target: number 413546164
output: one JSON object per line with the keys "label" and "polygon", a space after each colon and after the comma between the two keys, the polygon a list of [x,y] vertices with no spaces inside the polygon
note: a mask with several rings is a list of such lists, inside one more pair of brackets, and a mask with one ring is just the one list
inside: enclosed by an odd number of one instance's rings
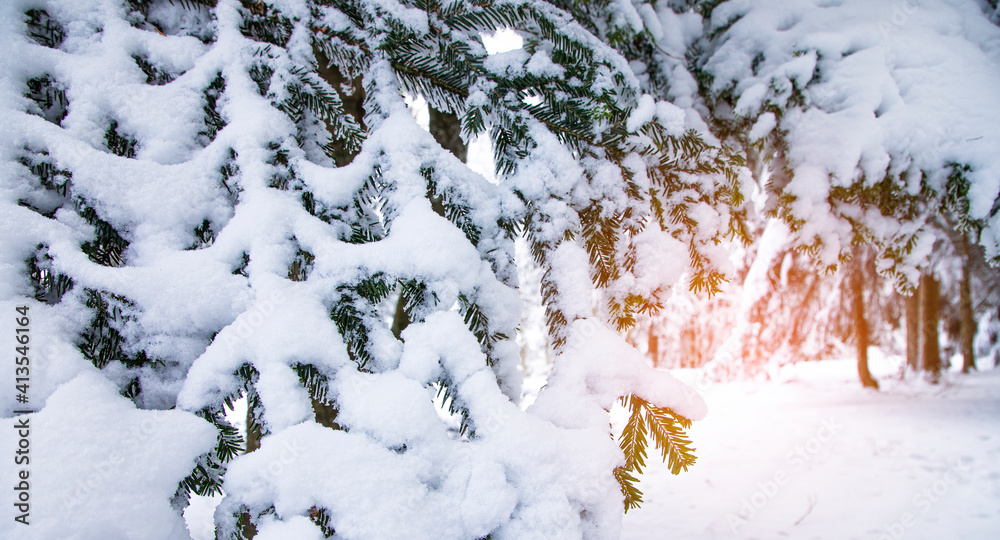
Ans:
{"label": "number 413546164", "polygon": [[16,366],[15,371],[15,389],[17,393],[17,400],[21,403],[26,403],[29,386],[30,376],[30,364],[29,353],[30,331],[29,324],[30,320],[28,316],[29,306],[18,306],[16,309],[17,315],[15,318],[16,327],[15,328],[15,351],[17,355],[15,359]]}

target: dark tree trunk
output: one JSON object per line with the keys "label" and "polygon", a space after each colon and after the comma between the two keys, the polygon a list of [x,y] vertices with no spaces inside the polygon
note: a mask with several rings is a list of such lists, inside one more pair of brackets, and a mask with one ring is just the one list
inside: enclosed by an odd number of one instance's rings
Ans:
{"label": "dark tree trunk", "polygon": [[[314,49],[318,64],[317,73],[339,93],[345,112],[353,116],[360,126],[364,126],[364,90],[361,78],[350,80],[343,76],[336,67],[328,64],[328,60],[321,50]],[[355,153],[349,152],[343,141],[332,139],[329,146],[333,151],[333,159],[338,168],[347,165],[356,157]]]}
{"label": "dark tree trunk", "polygon": [[404,301],[402,293],[399,298],[395,309],[391,331],[394,336],[399,339],[403,330],[408,326],[410,322],[404,306]]}
{"label": "dark tree trunk", "polygon": [[319,400],[313,400],[312,404],[317,423],[324,426],[335,429],[340,429],[340,426],[336,422],[337,415],[338,411],[334,406],[323,402]]}
{"label": "dark tree trunk", "polygon": [[247,453],[254,451],[260,447],[261,427],[252,421],[252,411],[248,408],[246,418],[247,435],[246,448]]}
{"label": "dark tree trunk", "polygon": [[653,328],[650,328],[649,332],[648,345],[648,350],[652,363],[653,367],[658,367],[659,365],[658,336],[654,332]]}
{"label": "dark tree trunk", "polygon": [[921,278],[921,318],[922,326],[921,339],[923,343],[922,368],[930,374],[931,382],[936,384],[940,379],[942,365],[940,355],[938,331],[939,311],[939,283],[930,273],[924,273]]}
{"label": "dark tree trunk", "polygon": [[859,377],[863,387],[879,389],[878,383],[869,372],[868,361],[869,331],[865,311],[864,286],[865,268],[863,258],[859,249],[855,249],[853,269],[851,277],[852,301],[853,318],[855,330],[855,338],[857,349],[857,361]]}
{"label": "dark tree trunk", "polygon": [[[993,353],[994,367],[1000,367],[1000,347],[995,347]],[[997,310],[997,319],[1000,320],[1000,306],[998,306],[996,312]],[[995,339],[992,344],[997,346],[997,342]]]}
{"label": "dark tree trunk", "polygon": [[921,289],[918,287],[911,295],[906,298],[905,305],[906,341],[906,353],[907,365],[909,369],[915,372],[920,369],[920,301]]}
{"label": "dark tree trunk", "polygon": [[[248,406],[245,423],[247,435],[246,442],[246,454],[254,451],[260,447],[261,429],[253,420],[252,415],[253,413]],[[239,526],[243,533],[243,537],[247,539],[251,539],[255,537],[257,531],[249,513],[244,513],[240,515]]]}
{"label": "dark tree trunk", "polygon": [[[429,106],[429,131],[439,144],[464,162],[467,160],[468,147],[461,138],[461,124],[459,119],[455,114],[439,111]],[[404,307],[402,294],[397,302],[391,329],[394,336],[399,338],[402,332],[410,322]],[[445,218],[445,209],[441,197],[428,193],[433,210]]]}
{"label": "dark tree trunk", "polygon": [[439,111],[432,107],[429,107],[429,131],[440,145],[451,152],[459,159],[463,162],[467,162],[467,157],[468,147],[461,138],[461,122],[457,115],[447,112]]}
{"label": "dark tree trunk", "polygon": [[976,330],[976,324],[973,314],[971,288],[971,274],[969,250],[967,235],[963,232],[960,239],[960,248],[963,259],[963,266],[962,279],[960,285],[959,313],[960,319],[960,348],[963,359],[963,374],[976,369],[974,345],[974,338]]}
{"label": "dark tree trunk", "polygon": [[240,517],[239,522],[239,526],[242,531],[242,534],[245,539],[251,539],[255,537],[257,533],[256,527],[251,520],[249,513],[243,513]]}

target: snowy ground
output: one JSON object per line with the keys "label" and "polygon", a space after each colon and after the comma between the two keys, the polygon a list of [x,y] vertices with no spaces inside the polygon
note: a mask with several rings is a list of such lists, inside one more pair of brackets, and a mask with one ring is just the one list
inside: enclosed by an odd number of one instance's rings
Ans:
{"label": "snowy ground", "polygon": [[[861,389],[852,360],[801,363],[780,373],[783,382],[719,384],[701,388],[710,408],[709,416],[691,429],[699,461],[690,471],[674,477],[664,468],[651,465],[640,486],[646,495],[644,506],[627,514],[622,539],[875,539],[1000,539],[1000,371],[981,365],[984,371],[966,376],[950,372],[945,385],[932,386],[919,381],[901,382],[895,379],[899,358],[876,358],[871,365],[883,386],[880,392]],[[694,381],[697,373],[677,373]]]}
{"label": "snowy ground", "polygon": [[[677,370],[674,374],[699,388],[710,406],[709,416],[690,430],[697,447],[698,463],[688,472],[673,476],[652,457],[640,487],[646,495],[643,507],[626,515],[622,540],[801,539],[851,540],[987,539],[1000,538],[1000,372],[983,363],[983,371],[969,375],[949,373],[945,384],[934,386],[918,381],[897,381],[899,359],[874,356],[871,369],[883,385],[880,392],[861,389],[852,359],[797,364],[777,373],[778,382],[753,382],[697,385],[698,370]],[[188,509],[188,523],[195,540],[212,538],[210,501],[202,500]]]}

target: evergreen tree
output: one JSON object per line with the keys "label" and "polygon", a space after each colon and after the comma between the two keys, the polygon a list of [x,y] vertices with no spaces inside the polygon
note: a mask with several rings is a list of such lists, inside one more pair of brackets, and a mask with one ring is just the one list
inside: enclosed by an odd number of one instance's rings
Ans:
{"label": "evergreen tree", "polygon": [[[619,335],[638,315],[659,309],[664,292],[688,271],[692,289],[714,291],[725,277],[724,241],[744,236],[742,159],[685,127],[680,109],[647,95],[624,58],[592,32],[592,22],[540,0],[467,2],[184,0],[33,0],[3,5],[3,115],[10,128],[2,143],[7,186],[3,213],[19,224],[4,231],[5,300],[28,303],[58,328],[52,367],[34,374],[49,390],[81,371],[98,371],[139,409],[199,416],[217,432],[214,446],[193,438],[187,453],[151,471],[158,485],[176,485],[172,506],[182,511],[190,494],[227,493],[216,514],[217,537],[313,535],[364,538],[602,538],[616,535],[622,511],[642,502],[636,481],[651,443],[675,474],[695,462],[685,428],[705,413],[702,400],[666,373],[652,371]],[[521,411],[513,239],[523,234],[545,274],[542,285],[549,331],[559,357],[547,387],[528,411]],[[489,184],[416,124],[404,104],[403,92],[423,97],[436,110],[460,120],[463,142],[485,133],[492,143],[500,185]],[[524,38],[523,50],[488,56],[479,36],[512,27]],[[59,536],[87,524],[53,514],[29,534]],[[607,412],[620,398],[631,414],[619,444],[610,439]],[[224,413],[240,397],[247,399],[248,441],[243,441]],[[140,528],[148,513],[137,496],[121,518]],[[68,435],[67,446],[88,444]]]}
{"label": "evergreen tree", "polygon": [[[1000,260],[1000,194],[995,181],[998,166],[994,126],[1000,115],[994,96],[1000,77],[988,43],[996,38],[995,6],[964,0],[927,2],[901,13],[895,4],[851,0],[837,3],[772,1],[742,2],[679,0],[652,2],[566,2],[566,8],[587,15],[596,31],[633,63],[644,89],[686,108],[689,123],[702,124],[725,143],[742,150],[765,198],[763,218],[783,220],[792,231],[792,245],[812,258],[822,271],[831,271],[847,261],[858,245],[874,246],[878,273],[891,279],[899,290],[912,293],[937,241],[951,229],[939,227],[944,220],[976,239],[994,265]],[[921,76],[896,67],[899,62],[916,67]],[[954,107],[941,108],[939,95],[948,95]],[[945,30],[939,23],[946,18],[952,26]]]}
{"label": "evergreen tree", "polygon": [[[961,1],[928,3],[905,22],[892,22],[892,5],[848,1],[832,9],[815,7],[811,2],[793,6],[778,1],[746,5],[705,3],[706,33],[693,68],[712,114],[713,125],[724,138],[738,140],[744,149],[772,165],[768,211],[788,222],[800,245],[822,265],[833,267],[849,255],[852,245],[870,244],[878,248],[880,272],[894,279],[901,290],[916,286],[916,273],[937,237],[935,215],[950,214],[962,230],[974,230],[989,259],[996,262],[1000,246],[996,240],[1000,198],[989,176],[995,154],[979,145],[987,124],[969,124],[975,135],[943,128],[948,116],[976,121],[997,112],[996,104],[980,99],[960,100],[957,95],[973,85],[993,83],[997,65],[986,55],[970,58],[981,71],[903,80],[886,59],[894,54],[917,55],[917,40],[929,47],[938,38],[950,55],[977,48],[976,41],[996,33],[977,3]],[[968,30],[966,43],[952,44],[929,24],[947,14]],[[841,42],[812,42],[804,37],[817,25],[849,40],[854,36],[869,36],[851,51]],[[962,105],[946,112],[918,92],[933,89],[953,93]],[[887,81],[898,95],[868,103],[863,99],[878,81]],[[869,141],[859,137],[863,131],[879,133]],[[901,139],[905,129],[914,134],[910,140]],[[864,76],[862,85],[850,84],[859,75]],[[899,223],[900,227],[882,227],[885,222]]]}

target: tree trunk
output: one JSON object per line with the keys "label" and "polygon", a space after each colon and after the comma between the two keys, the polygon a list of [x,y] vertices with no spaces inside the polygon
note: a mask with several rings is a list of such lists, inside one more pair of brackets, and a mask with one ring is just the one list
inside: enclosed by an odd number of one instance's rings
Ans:
{"label": "tree trunk", "polygon": [[[997,340],[995,340],[991,343],[993,346],[993,355],[994,367],[1000,367],[1000,346],[997,346],[998,344]],[[997,310],[997,320],[1000,320],[1000,306],[998,306],[996,312]]]}
{"label": "tree trunk", "polygon": [[405,310],[404,299],[401,293],[399,298],[398,298],[393,318],[393,322],[390,330],[395,338],[400,339],[401,333],[410,323],[409,318]]}
{"label": "tree trunk", "polygon": [[960,348],[963,359],[963,374],[976,369],[974,345],[974,338],[976,331],[976,324],[973,314],[971,291],[971,272],[968,240],[966,233],[962,232],[960,240],[960,248],[963,259],[963,269],[960,287],[959,312],[960,320]]}
{"label": "tree trunk", "polygon": [[457,115],[447,112],[439,111],[431,106],[429,109],[429,131],[440,145],[451,152],[459,159],[463,162],[467,162],[467,157],[468,147],[461,138],[461,122]]}
{"label": "tree trunk", "polygon": [[859,249],[855,249],[854,258],[854,265],[851,278],[853,316],[855,331],[855,339],[857,347],[857,360],[859,377],[863,387],[879,389],[878,383],[869,372],[868,361],[869,331],[865,312],[864,289],[864,262]]}
{"label": "tree trunk", "polygon": [[920,370],[920,296],[922,289],[919,286],[911,295],[906,298],[905,305],[906,341],[906,353],[907,365],[910,370],[915,372]]}
{"label": "tree trunk", "polygon": [[942,363],[940,355],[938,331],[939,309],[939,283],[931,274],[926,273],[921,276],[921,318],[922,326],[921,339],[923,343],[922,368],[929,373],[931,382],[937,384],[940,380]]}
{"label": "tree trunk", "polygon": [[649,331],[648,346],[648,352],[652,362],[653,367],[659,367],[658,337],[651,326]]}
{"label": "tree trunk", "polygon": [[[351,80],[343,76],[335,66],[328,65],[329,61],[320,49],[314,49],[318,64],[317,73],[337,91],[342,101],[345,113],[349,114],[355,118],[359,125],[364,126],[364,90],[361,77]],[[330,129],[331,139],[329,146],[333,151],[333,159],[338,168],[347,165],[356,157],[355,153],[348,151],[343,141],[333,139],[333,131]]]}
{"label": "tree trunk", "polygon": [[[246,427],[246,454],[254,451],[260,447],[261,429],[259,425],[252,421],[252,412],[248,404],[245,423]],[[239,524],[244,538],[249,539],[254,538],[257,532],[256,528],[252,521],[249,513],[244,512],[240,515]]]}

